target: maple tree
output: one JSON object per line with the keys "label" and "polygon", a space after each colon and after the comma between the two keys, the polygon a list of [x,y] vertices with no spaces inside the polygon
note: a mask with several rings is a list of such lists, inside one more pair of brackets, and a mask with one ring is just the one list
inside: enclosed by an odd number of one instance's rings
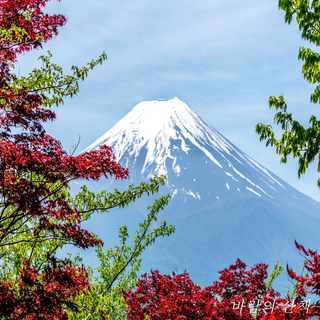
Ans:
{"label": "maple tree", "polygon": [[[128,171],[115,162],[110,148],[104,146],[97,151],[86,153],[76,157],[70,156],[63,150],[59,142],[46,134],[42,124],[55,118],[55,114],[46,108],[62,94],[68,95],[58,90],[51,98],[46,98],[44,92],[48,89],[49,75],[42,72],[40,77],[19,80],[12,72],[12,63],[16,63],[17,55],[39,47],[58,33],[57,29],[65,23],[66,19],[61,15],[49,15],[42,12],[41,8],[45,6],[46,1],[0,1],[0,24],[1,35],[0,40],[0,131],[0,238],[1,258],[5,258],[16,243],[37,244],[50,239],[61,239],[83,248],[98,245],[101,241],[80,227],[80,214],[68,204],[61,189],[72,180],[81,178],[95,180],[103,176],[113,176],[117,178],[126,178]],[[87,292],[88,282],[84,268],[74,268],[68,260],[58,261],[51,252],[47,252],[45,263],[39,268],[32,267],[29,260],[24,259],[14,282],[10,282],[5,279],[0,279],[0,317],[6,319],[66,319],[65,307],[75,308],[70,299],[75,297],[79,292]],[[72,86],[84,71],[76,70],[73,79],[62,79],[64,86]]]}
{"label": "maple tree", "polygon": [[[219,280],[215,281],[212,285],[203,289],[192,281],[186,271],[182,274],[162,275],[157,271],[151,271],[150,275],[144,274],[137,284],[137,289],[124,292],[124,298],[128,306],[127,319],[144,320],[190,319],[219,320],[231,319],[238,320],[283,320],[320,319],[320,301],[313,303],[308,300],[304,300],[310,292],[319,298],[320,294],[320,256],[315,251],[307,250],[301,245],[295,242],[297,248],[305,254],[306,258],[305,268],[309,272],[304,275],[298,275],[287,266],[288,275],[296,281],[295,288],[295,296],[293,301],[289,296],[283,298],[272,288],[272,284],[276,277],[273,273],[267,282],[267,265],[262,263],[256,265],[246,271],[246,264],[239,259],[232,265],[220,272]],[[277,264],[274,270],[275,274],[280,273]]]}
{"label": "maple tree", "polygon": [[[126,226],[121,227],[119,231],[120,245],[103,253],[103,246],[99,245],[95,250],[100,261],[100,265],[94,274],[89,266],[85,272],[82,265],[82,259],[79,255],[68,261],[69,267],[84,270],[88,287],[81,292],[76,292],[73,296],[65,297],[65,301],[69,303],[64,305],[64,310],[70,319],[123,319],[125,312],[125,304],[122,298],[122,289],[128,289],[135,286],[141,262],[140,256],[144,250],[154,242],[157,237],[170,235],[175,231],[175,227],[171,225],[166,225],[165,221],[150,231],[151,226],[153,221],[157,220],[157,214],[168,202],[170,195],[155,200],[153,205],[148,207],[150,211],[145,220],[140,224],[133,242],[133,246],[127,245],[128,234]],[[70,185],[62,189],[70,206],[76,208],[81,216],[81,221],[88,220],[95,211],[106,212],[115,207],[124,207],[139,198],[144,194],[153,194],[158,192],[159,187],[165,184],[165,177],[154,177],[147,183],[142,183],[137,187],[129,186],[127,191],[121,192],[115,190],[112,194],[105,191],[96,194],[88,190],[86,186],[82,187],[75,197],[71,198],[69,193]],[[48,253],[55,254],[58,249],[69,243],[66,239],[60,237],[43,242],[29,242],[13,244],[2,258],[0,265],[0,279],[6,280],[7,283],[16,283],[17,276],[20,272],[24,260],[30,261],[35,271],[43,269],[43,266],[48,264]],[[15,235],[15,239],[26,238],[27,234]],[[12,290],[19,291],[20,287],[16,285]]]}
{"label": "maple tree", "polygon": [[[58,27],[65,25],[66,19],[63,15],[50,15],[43,12],[48,0],[0,0],[0,7],[0,247],[0,319],[68,319],[67,310],[76,311],[80,308],[73,302],[78,294],[89,294],[90,290],[87,272],[83,266],[77,266],[69,259],[60,260],[55,257],[56,250],[66,244],[72,244],[83,249],[103,244],[96,236],[81,228],[81,222],[89,218],[91,213],[97,210],[105,211],[115,206],[125,205],[143,193],[154,192],[162,181],[156,180],[154,184],[142,186],[138,192],[127,195],[114,193],[111,204],[110,198],[93,202],[85,193],[74,201],[69,197],[68,184],[74,179],[97,180],[103,176],[121,179],[128,177],[128,170],[121,167],[116,161],[109,147],[103,146],[95,151],[83,153],[77,156],[69,155],[63,150],[60,142],[45,133],[43,123],[55,120],[55,113],[48,109],[54,104],[58,105],[63,102],[65,97],[75,95],[79,89],[78,82],[86,77],[89,70],[102,63],[106,58],[104,52],[98,59],[91,62],[84,68],[72,67],[73,75],[64,75],[61,68],[50,61],[51,53],[40,57],[43,63],[42,68],[35,69],[26,77],[18,77],[12,72],[18,55],[40,47],[58,33]],[[156,236],[165,234],[167,229],[166,225]],[[74,203],[81,198],[81,202],[78,207]]]}

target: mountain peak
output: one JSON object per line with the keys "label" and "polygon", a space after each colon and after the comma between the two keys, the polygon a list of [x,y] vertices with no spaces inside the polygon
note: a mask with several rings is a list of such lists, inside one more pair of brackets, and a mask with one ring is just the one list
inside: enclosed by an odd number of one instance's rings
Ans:
{"label": "mountain peak", "polygon": [[172,158],[171,154],[170,140],[180,140],[181,144],[180,148],[186,153],[188,153],[190,141],[203,151],[208,157],[220,167],[222,167],[218,161],[201,145],[215,146],[215,147],[228,152],[227,148],[232,148],[230,144],[218,133],[213,128],[207,124],[185,103],[176,97],[169,100],[162,100],[144,101],[135,106],[132,110],[107,132],[84,151],[89,151],[94,149],[103,144],[107,144],[111,146],[118,161],[121,161],[124,155],[137,157],[142,149],[146,149],[147,153],[146,160],[141,172],[144,172],[149,163],[155,162],[159,164],[154,174],[166,174],[165,162],[167,157]]}
{"label": "mountain peak", "polygon": [[177,98],[173,98],[169,100],[160,100],[144,101],[135,106],[122,120],[127,119],[130,123],[138,121],[140,131],[148,130],[144,133],[148,134],[150,131],[154,131],[161,128],[163,124],[172,120],[177,117],[183,117],[192,111],[186,104]]}
{"label": "mountain peak", "polygon": [[[193,112],[189,106],[176,97],[169,100],[160,100],[144,101],[135,106],[131,111],[106,133],[83,151],[89,151],[95,149],[102,144],[107,144],[113,147],[117,159],[120,160],[121,156],[120,143],[123,151],[127,148],[122,144],[126,142],[131,144],[135,143],[138,149],[149,141],[158,140],[164,140],[159,136],[163,135],[167,138],[176,138],[176,132],[177,127],[185,131],[186,130],[196,135],[199,134],[199,123],[201,128],[205,123]],[[129,140],[124,139],[126,136]]]}

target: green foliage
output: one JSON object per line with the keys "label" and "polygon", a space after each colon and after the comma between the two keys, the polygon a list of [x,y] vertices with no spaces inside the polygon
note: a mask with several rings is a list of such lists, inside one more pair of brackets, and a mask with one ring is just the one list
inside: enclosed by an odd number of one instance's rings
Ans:
{"label": "green foliage", "polygon": [[46,94],[43,99],[42,106],[50,107],[55,104],[57,107],[60,103],[64,104],[64,99],[69,96],[72,97],[79,92],[79,80],[83,80],[88,76],[88,72],[98,65],[103,63],[107,59],[107,55],[103,52],[99,57],[99,58],[88,63],[86,67],[80,68],[76,66],[71,66],[72,75],[64,75],[61,67],[51,62],[52,54],[48,50],[48,54],[40,56],[38,60],[42,61],[42,67],[37,69],[33,69],[31,73],[26,77],[22,77],[18,78],[16,75],[16,81],[12,83],[15,90],[24,89],[29,93]]}
{"label": "green foliage", "polygon": [[102,213],[116,207],[123,208],[129,204],[130,202],[134,203],[136,199],[140,198],[145,193],[148,195],[157,193],[160,187],[165,185],[166,177],[154,175],[154,177],[149,180],[149,183],[142,182],[138,187],[134,187],[133,185],[129,185],[127,190],[123,192],[119,192],[116,188],[113,193],[108,193],[104,190],[97,194],[89,191],[86,186],[81,187],[80,192],[76,195],[74,199],[69,199],[75,209],[76,207],[78,211],[80,211],[83,218],[85,220],[89,219],[93,212],[98,211]]}
{"label": "green foliage", "polygon": [[[260,136],[260,141],[266,140],[266,146],[276,146],[276,153],[282,155],[280,163],[287,163],[287,157],[291,155],[299,160],[298,177],[304,174],[309,165],[318,157],[318,167],[317,171],[320,172],[320,122],[313,114],[310,118],[310,126],[306,128],[292,118],[292,114],[287,112],[287,104],[283,95],[277,97],[271,96],[269,99],[269,107],[280,111],[274,115],[274,120],[277,125],[281,125],[282,131],[281,139],[276,139],[271,125],[267,125],[260,123],[256,125],[256,131]],[[285,10],[285,22],[290,23],[295,15],[300,30],[302,31],[302,38],[309,41],[317,46],[320,45],[320,0],[311,1],[305,0],[279,0],[279,9]],[[320,55],[308,48],[300,47],[299,52],[298,59],[304,61],[302,68],[302,72],[303,76],[309,83],[318,84],[315,89],[310,98],[311,102],[316,103],[320,102]],[[320,188],[320,178],[317,183]]]}
{"label": "green foliage", "polygon": [[[70,312],[70,319],[105,319],[126,319],[126,305],[122,297],[122,290],[127,291],[135,287],[138,279],[137,274],[140,269],[142,252],[149,246],[159,237],[168,236],[174,232],[176,228],[171,225],[168,226],[164,220],[159,226],[150,230],[152,222],[156,221],[158,212],[164,208],[168,203],[170,195],[156,199],[153,205],[148,207],[149,213],[147,217],[143,222],[139,224],[139,229],[137,229],[131,246],[127,244],[129,236],[127,226],[120,227],[119,232],[119,245],[104,251],[102,245],[95,249],[101,265],[95,270],[97,275],[94,275],[91,269],[90,276],[90,284],[91,290],[89,295],[78,296],[75,302],[82,307],[82,313],[74,313]],[[144,188],[147,184],[142,184]]]}
{"label": "green foliage", "polygon": [[10,29],[0,29],[1,40],[0,41],[2,42],[7,41],[12,43],[13,45],[15,41],[19,43],[22,43],[26,41],[31,38],[27,35],[27,34],[26,30],[13,24],[12,24]]}
{"label": "green foliage", "polygon": [[[94,272],[89,266],[88,271],[91,290],[89,295],[80,295],[74,301],[80,308],[80,312],[68,311],[71,319],[104,319],[104,315],[108,319],[124,319],[126,306],[122,298],[122,290],[128,291],[136,285],[141,263],[141,253],[159,237],[169,236],[177,229],[171,225],[167,225],[165,221],[161,222],[160,226],[152,228],[153,222],[157,220],[158,214],[168,203],[171,196],[167,195],[155,200],[152,206],[148,206],[149,213],[144,221],[140,223],[134,237],[132,245],[127,244],[129,236],[127,226],[122,226],[119,230],[119,244],[113,248],[105,249],[101,245],[95,249],[100,265]],[[28,224],[20,224],[20,231],[9,239],[10,245],[0,246],[0,279],[14,284],[25,259],[29,260],[39,271],[47,260],[47,253],[55,254],[57,250],[70,243],[56,238],[51,238],[49,234],[44,231],[36,238],[32,238],[32,230]],[[144,194],[155,194],[166,181],[166,176],[155,176],[146,183],[142,183],[136,187],[130,185],[126,191],[120,192],[116,188],[113,194],[103,191],[98,194],[89,191],[87,187],[83,186],[80,191],[73,199],[70,195],[70,187],[54,186],[59,188],[73,208],[78,210],[81,214],[82,221],[88,220],[94,212],[106,212],[115,207],[123,208]],[[73,266],[81,266],[82,259],[79,254],[72,259]],[[14,208],[7,208],[7,215],[9,210],[14,210]]]}
{"label": "green foliage", "polygon": [[273,269],[270,274],[268,281],[266,283],[266,287],[268,288],[272,288],[273,283],[280,275],[284,269],[283,268],[279,263],[278,261],[277,261],[273,268]]}

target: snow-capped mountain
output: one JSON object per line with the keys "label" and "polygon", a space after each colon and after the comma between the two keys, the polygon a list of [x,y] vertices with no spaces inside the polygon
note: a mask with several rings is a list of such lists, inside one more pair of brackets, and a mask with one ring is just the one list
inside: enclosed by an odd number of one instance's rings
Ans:
{"label": "snow-capped mountain", "polygon": [[[208,197],[220,201],[227,195],[234,191],[249,195],[253,194],[257,196],[272,199],[280,195],[282,199],[284,195],[290,199],[308,198],[287,185],[287,188],[281,180],[238,149],[218,132],[204,121],[183,102],[176,98],[167,101],[159,100],[141,102],[104,135],[88,147],[85,151],[93,150],[103,144],[111,146],[117,159],[122,165],[131,169],[131,176],[138,176],[138,182],[142,178],[147,179],[155,174],[159,175],[163,174],[169,176],[169,185],[172,189],[173,196],[179,191],[179,187],[184,188],[185,193],[195,198]],[[196,183],[199,178],[199,173],[202,177],[201,183]],[[203,178],[209,182],[203,185]]]}
{"label": "snow-capped mountain", "polygon": [[[145,272],[152,268],[166,273],[176,269],[180,272],[187,269],[194,281],[202,285],[210,285],[210,282],[217,279],[217,271],[227,267],[239,257],[248,264],[263,262],[272,264],[279,260],[283,265],[288,261],[291,266],[300,268],[301,261],[293,243],[294,238],[310,248],[316,249],[320,239],[320,204],[293,188],[240,150],[204,121],[183,102],[176,98],[166,101],[161,100],[141,102],[104,135],[83,151],[93,150],[104,144],[111,146],[118,161],[124,166],[129,168],[131,181],[136,184],[146,180],[154,174],[168,176],[167,191],[171,193],[172,199],[168,209],[158,218],[177,225],[177,232],[168,238],[160,239],[152,248],[148,249],[143,259],[143,268]],[[98,189],[120,188],[121,182],[105,181],[98,184]],[[141,212],[141,207],[132,210],[123,221],[141,220],[141,214],[133,211]],[[99,223],[95,230],[106,242],[108,231],[100,227],[104,223]]]}

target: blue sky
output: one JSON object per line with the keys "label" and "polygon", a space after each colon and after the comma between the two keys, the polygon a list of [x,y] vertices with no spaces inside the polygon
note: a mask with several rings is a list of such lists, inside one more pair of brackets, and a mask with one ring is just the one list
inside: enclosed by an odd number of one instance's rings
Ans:
{"label": "blue sky", "polygon": [[273,124],[274,111],[268,108],[268,96],[284,94],[293,116],[307,126],[311,114],[319,115],[319,106],[308,103],[314,86],[308,84],[301,74],[302,62],[297,60],[299,46],[308,44],[302,40],[296,23],[284,24],[284,13],[278,10],[278,0],[223,0],[191,0],[160,1],[142,0],[130,1],[103,0],[89,1],[51,1],[47,8],[50,13],[62,13],[69,19],[57,37],[46,44],[42,51],[30,52],[19,59],[20,74],[24,75],[38,65],[37,57],[49,50],[53,53],[52,61],[62,66],[66,74],[72,65],[82,66],[106,51],[109,60],[91,72],[85,82],[81,83],[79,94],[72,99],[67,99],[64,105],[56,109],[57,120],[46,127],[50,134],[61,141],[66,150],[78,141],[78,133],[81,137],[80,152],[107,131],[137,104],[143,100],[170,99],[175,96],[186,103],[201,117],[248,155],[302,192],[320,201],[320,191],[316,185],[317,172],[315,164],[310,167],[307,174],[297,179],[297,160],[280,165],[280,156],[275,154],[275,150],[259,142],[259,138],[254,129],[258,122]]}

